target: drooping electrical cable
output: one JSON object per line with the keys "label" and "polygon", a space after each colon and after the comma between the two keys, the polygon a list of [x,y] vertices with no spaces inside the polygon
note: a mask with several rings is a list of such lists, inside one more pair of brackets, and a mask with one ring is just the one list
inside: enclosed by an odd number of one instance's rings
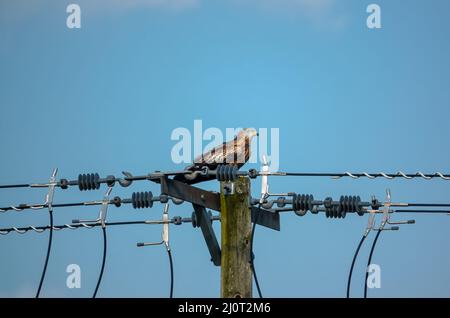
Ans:
{"label": "drooping electrical cable", "polygon": [[[259,297],[259,298],[263,298],[256,271],[254,264],[254,255],[253,250],[254,242],[254,238],[256,226],[259,213],[255,216],[255,219],[253,223],[252,228],[250,240],[250,254],[251,252],[250,259],[250,264],[253,275],[257,289]],[[259,212],[261,208],[261,204],[258,205]]]}
{"label": "drooping electrical cable", "polygon": [[49,215],[50,227],[46,256],[44,266],[42,272],[41,277],[36,295],[36,298],[39,298],[42,287],[45,277],[48,265],[48,263],[51,251],[53,234],[53,200],[55,191],[56,183],[56,177],[58,170],[57,168],[54,168],[50,180],[51,181],[47,184],[48,190],[46,197],[44,205],[47,207]]}
{"label": "drooping electrical cable", "polygon": [[346,297],[349,298],[350,298],[350,292],[352,275],[355,263],[360,250],[362,245],[364,241],[367,236],[365,235],[363,235],[355,251],[351,265],[348,278],[347,288]]}
{"label": "drooping electrical cable", "polygon": [[107,239],[106,226],[104,226],[102,227],[103,237],[103,255],[102,260],[101,267],[97,283],[92,298],[96,298],[97,293],[102,280],[103,275],[106,261],[107,247]]}
{"label": "drooping electrical cable", "polygon": [[52,244],[53,230],[53,214],[52,210],[49,210],[49,214],[50,224],[49,234],[47,250],[45,261],[40,280],[37,292],[35,298],[39,298],[42,287],[45,277],[48,265],[48,263],[51,251]]}
{"label": "drooping electrical cable", "polygon": [[364,285],[364,298],[367,298],[367,282],[369,274],[369,272],[368,271],[371,264],[372,258],[377,242],[380,235],[383,230],[381,228],[377,230],[377,233],[374,239],[370,252],[366,269]]}
{"label": "drooping electrical cable", "polygon": [[168,248],[166,248],[169,260],[170,270],[170,292],[169,297],[172,298],[173,298],[173,292],[174,280],[174,276],[173,261],[170,247],[166,246]]}

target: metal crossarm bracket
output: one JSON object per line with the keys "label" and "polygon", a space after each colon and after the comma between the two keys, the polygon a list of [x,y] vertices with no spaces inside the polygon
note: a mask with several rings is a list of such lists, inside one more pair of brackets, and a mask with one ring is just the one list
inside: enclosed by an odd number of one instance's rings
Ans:
{"label": "metal crossarm bracket", "polygon": [[110,185],[107,190],[102,201],[101,202],[101,206],[98,218],[94,220],[82,220],[76,219],[72,220],[72,223],[78,224],[79,223],[97,223],[101,225],[103,229],[104,228],[106,227],[106,220],[107,212],[110,201],[109,197],[112,191],[112,187]]}
{"label": "metal crossarm bracket", "polygon": [[55,168],[52,173],[49,184],[48,189],[48,194],[47,192],[45,203],[48,207],[49,212],[52,212],[53,210],[53,200],[55,191],[56,183],[56,177],[58,170],[59,169]]}
{"label": "metal crossarm bracket", "polygon": [[166,177],[161,177],[160,181],[161,185],[161,193],[169,196],[174,197],[211,210],[220,211],[220,195],[214,192],[208,191],[189,185],[182,182],[170,179]]}
{"label": "metal crossarm bracket", "polygon": [[99,216],[100,221],[103,228],[106,226],[106,219],[109,202],[110,202],[109,197],[112,190],[112,187],[108,187],[108,188],[104,197],[100,211]]}
{"label": "metal crossarm bracket", "polygon": [[280,231],[280,217],[278,212],[274,212],[262,208],[258,209],[260,208],[253,206],[251,208],[251,218],[252,222],[265,227],[278,231]]}
{"label": "metal crossarm bracket", "polygon": [[[211,224],[210,218],[205,209],[215,210],[220,212],[220,194],[213,192],[204,190],[163,176],[159,179],[151,180],[161,184],[161,193],[193,204],[197,222],[197,226],[201,228],[207,246],[211,256],[212,261],[216,266],[220,266],[221,262],[221,250]],[[279,213],[260,208],[252,207],[251,212],[252,221],[262,226],[279,231],[280,229],[280,220]],[[255,217],[259,214],[257,218]]]}
{"label": "metal crossarm bracket", "polygon": [[169,216],[168,212],[169,208],[169,203],[166,203],[164,207],[162,219],[162,228],[163,226],[162,235],[162,240],[157,242],[146,243],[146,242],[137,243],[137,247],[151,246],[160,245],[164,244],[166,248],[169,252],[170,248],[169,241]]}
{"label": "metal crossarm bracket", "polygon": [[221,266],[221,251],[215,234],[213,229],[211,220],[204,206],[196,205],[198,204],[193,204],[194,212],[195,210],[196,220],[197,226],[201,228],[207,246],[210,253],[212,262],[216,266]]}

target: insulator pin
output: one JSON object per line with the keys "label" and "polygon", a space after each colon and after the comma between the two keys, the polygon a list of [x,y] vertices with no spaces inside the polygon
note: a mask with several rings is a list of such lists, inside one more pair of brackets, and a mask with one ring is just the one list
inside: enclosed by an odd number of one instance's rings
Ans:
{"label": "insulator pin", "polygon": [[237,173],[238,169],[236,166],[232,165],[218,165],[216,169],[216,179],[219,181],[224,181],[228,182],[235,181],[237,178]]}
{"label": "insulator pin", "polygon": [[100,177],[98,173],[92,173],[90,174],[79,174],[78,179],[78,186],[80,190],[80,191],[95,190],[99,189],[100,187]]}
{"label": "insulator pin", "polygon": [[153,195],[151,191],[145,192],[134,192],[132,195],[131,202],[134,209],[149,208],[153,207]]}

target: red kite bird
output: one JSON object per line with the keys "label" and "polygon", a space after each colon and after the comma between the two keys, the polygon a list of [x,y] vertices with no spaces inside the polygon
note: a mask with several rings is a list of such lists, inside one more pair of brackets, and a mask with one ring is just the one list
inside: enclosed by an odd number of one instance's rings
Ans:
{"label": "red kite bird", "polygon": [[[240,168],[248,161],[251,155],[250,150],[251,141],[253,137],[258,136],[258,134],[256,130],[252,128],[245,128],[235,136],[233,140],[226,142],[195,158],[194,163],[184,170],[195,171],[201,170],[205,166],[212,170],[216,169],[219,164],[234,165]],[[192,180],[184,175],[177,175],[173,179],[189,184],[193,184],[214,179],[214,176],[198,176]]]}

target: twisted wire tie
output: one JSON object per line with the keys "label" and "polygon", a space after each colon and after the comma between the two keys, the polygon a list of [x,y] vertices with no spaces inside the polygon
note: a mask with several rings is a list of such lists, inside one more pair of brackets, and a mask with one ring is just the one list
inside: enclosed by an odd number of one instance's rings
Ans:
{"label": "twisted wire tie", "polygon": [[34,206],[30,206],[30,209],[36,210],[40,209],[44,209],[45,205],[36,205]]}
{"label": "twisted wire tie", "polygon": [[384,173],[385,172],[383,172],[378,173],[384,177],[384,178],[389,179],[393,179],[394,177],[389,176]]}
{"label": "twisted wire tie", "polygon": [[16,233],[20,234],[24,234],[28,231],[26,230],[22,230],[22,231],[15,227],[13,227],[13,229]]}
{"label": "twisted wire tie", "polygon": [[413,177],[409,176],[409,177],[404,173],[402,171],[398,171],[400,172],[397,172],[397,175],[401,176],[407,179],[413,179]]}
{"label": "twisted wire tie", "polygon": [[[29,206],[28,208],[33,210],[37,210],[44,209],[45,207],[45,205],[36,205],[32,206]],[[17,212],[21,212],[25,210],[26,209],[22,208],[11,205],[10,208],[11,209]],[[4,213],[9,211],[8,210],[2,209],[0,209],[0,213]]]}
{"label": "twisted wire tie", "polygon": [[45,229],[37,229],[36,227],[32,226],[30,226],[31,229],[38,233],[41,233],[45,231]]}
{"label": "twisted wire tie", "polygon": [[[34,226],[29,226],[29,228],[22,230],[21,230],[16,227],[12,227],[11,230],[7,231],[0,231],[0,235],[6,235],[12,232],[15,232],[19,234],[24,234],[31,230],[32,230],[38,233],[42,233],[47,230],[49,230],[47,228],[43,229],[39,229]],[[65,223],[67,224],[65,224],[61,226],[53,226],[53,230],[58,231],[62,230],[63,229],[68,229],[75,230],[81,228]],[[78,223],[83,227],[89,229],[94,228],[94,226],[89,225],[85,223]]]}
{"label": "twisted wire tie", "polygon": [[445,180],[450,180],[450,177],[445,177],[442,173],[438,172],[437,171],[436,175]]}
{"label": "twisted wire tie", "polygon": [[426,177],[423,173],[419,171],[416,175],[418,175],[427,180],[429,180],[433,178],[431,177]]}
{"label": "twisted wire tie", "polygon": [[369,173],[364,172],[363,173],[367,178],[371,179],[375,179],[375,177],[371,175],[367,174]]}
{"label": "twisted wire tie", "polygon": [[[405,172],[399,171],[393,176],[389,176],[384,172],[379,172],[378,174],[383,177],[390,180],[395,178],[400,177],[410,180],[416,177],[420,177],[426,180],[429,180],[438,177],[444,180],[450,180],[450,177],[448,177],[444,176],[441,172],[435,172],[433,176],[427,176],[423,173],[419,171],[415,173],[415,176],[409,176],[404,173]],[[345,175],[337,176],[333,176],[332,179],[340,179],[346,176],[354,179],[358,179],[362,177],[363,176],[357,176],[347,171],[343,173]],[[377,177],[376,176],[368,174],[367,172],[362,172],[361,174],[370,179],[374,179]]]}
{"label": "twisted wire tie", "polygon": [[80,223],[82,226],[89,229],[94,227],[95,226],[91,226],[84,223]]}

